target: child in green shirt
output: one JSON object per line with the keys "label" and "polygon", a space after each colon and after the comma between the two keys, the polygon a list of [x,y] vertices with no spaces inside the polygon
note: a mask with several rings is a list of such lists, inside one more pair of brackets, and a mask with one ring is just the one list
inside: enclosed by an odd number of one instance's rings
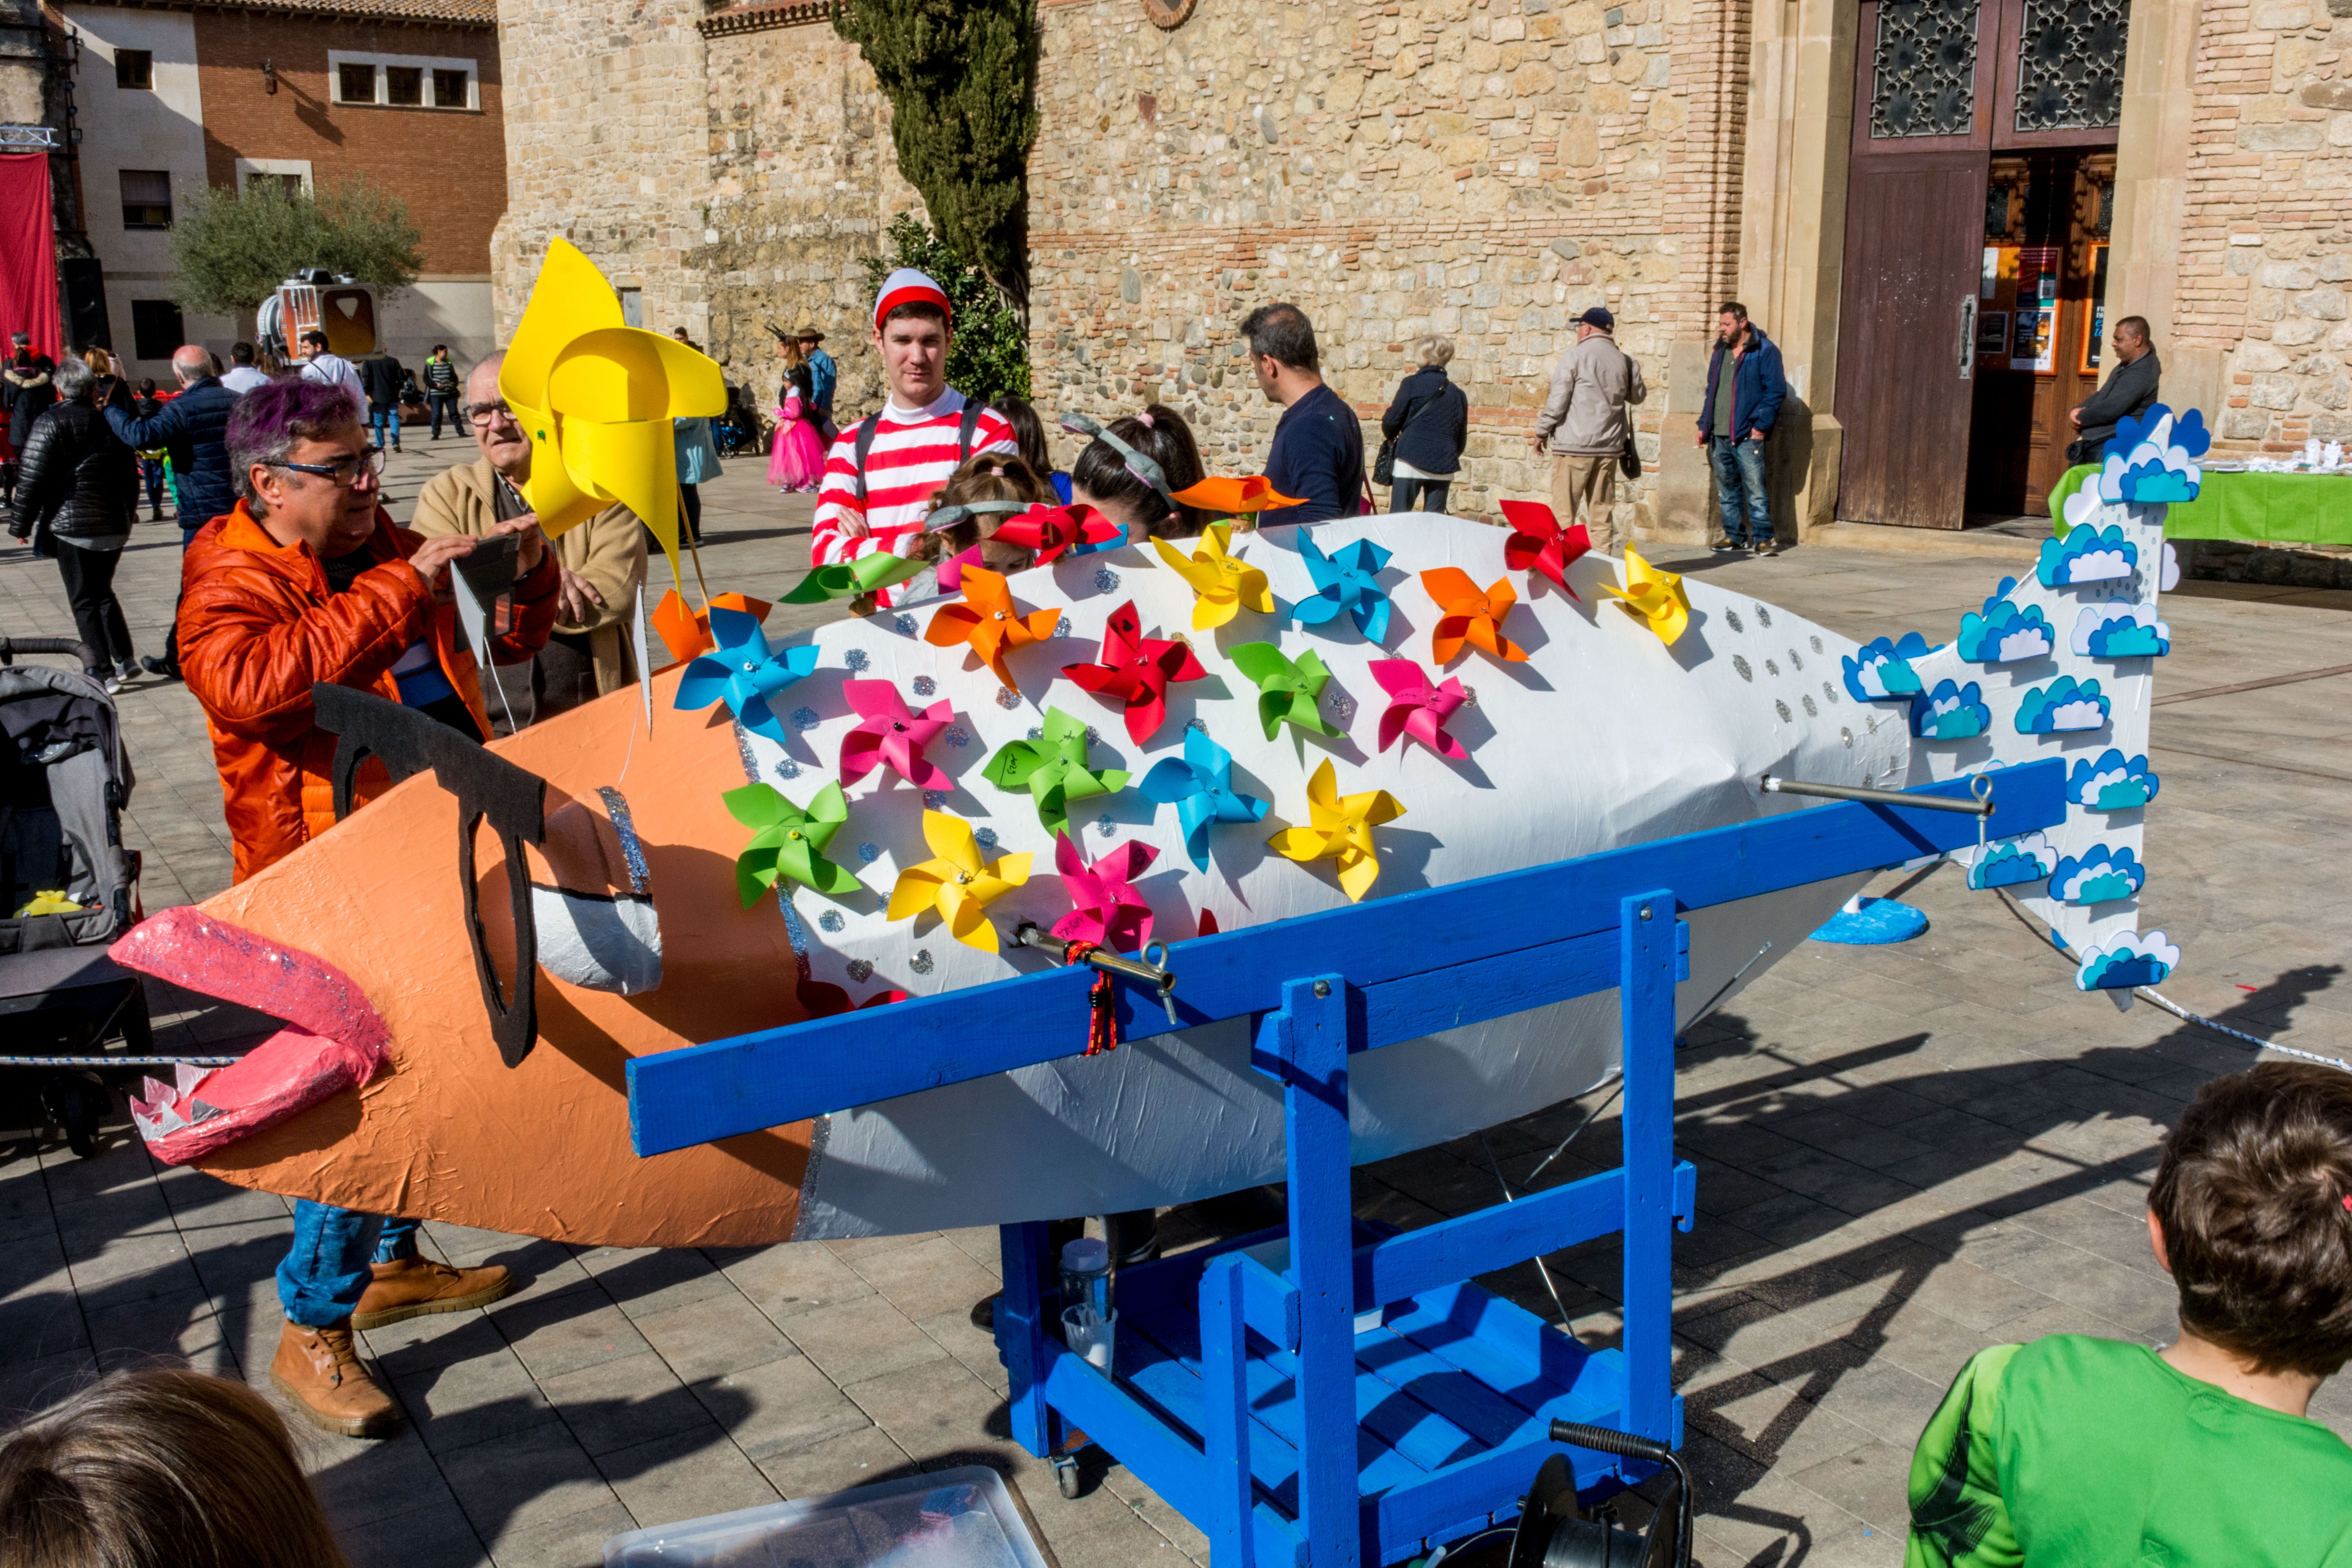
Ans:
{"label": "child in green shirt", "polygon": [[2305,1414],[2313,1393],[2352,1355],[2352,1074],[2305,1064],[2269,1063],[2206,1085],[2168,1139],[2148,1204],[2150,1245],[2179,1288],[2179,1339],[2166,1350],[2067,1334],[1980,1351],[1962,1370],[1918,1443],[1910,1474],[1906,1568],[2352,1568],[2352,1447]]}

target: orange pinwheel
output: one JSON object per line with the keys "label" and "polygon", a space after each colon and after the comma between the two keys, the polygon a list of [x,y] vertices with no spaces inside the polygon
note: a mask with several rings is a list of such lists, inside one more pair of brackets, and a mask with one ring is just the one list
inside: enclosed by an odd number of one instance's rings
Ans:
{"label": "orange pinwheel", "polygon": [[1508,578],[1499,579],[1483,593],[1465,572],[1453,566],[1423,571],[1421,582],[1442,613],[1433,634],[1433,659],[1442,668],[1459,657],[1465,642],[1503,661],[1525,661],[1527,652],[1506,637],[1501,625],[1517,601]]}
{"label": "orange pinwheel", "polygon": [[1207,478],[1172,494],[1171,499],[1182,504],[1229,516],[1243,515],[1303,504],[1303,499],[1280,495],[1264,475],[1243,478]]}
{"label": "orange pinwheel", "polygon": [[[652,627],[674,659],[682,663],[713,648],[715,643],[709,630],[709,608],[694,613],[675,587],[668,590],[648,617]],[[730,592],[712,596],[709,606],[741,611],[763,621],[772,607],[770,603]]]}
{"label": "orange pinwheel", "polygon": [[927,642],[942,648],[967,643],[982,663],[991,668],[1003,686],[1017,691],[1019,687],[1004,663],[1005,651],[1052,638],[1061,617],[1061,610],[1047,608],[1023,614],[1015,610],[1004,575],[974,566],[965,566],[962,574],[964,602],[941,607],[924,632]]}

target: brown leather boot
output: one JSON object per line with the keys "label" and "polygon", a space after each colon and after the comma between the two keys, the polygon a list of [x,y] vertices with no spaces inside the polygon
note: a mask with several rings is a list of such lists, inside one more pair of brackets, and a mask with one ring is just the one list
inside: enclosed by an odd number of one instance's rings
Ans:
{"label": "brown leather boot", "polygon": [[314,1329],[287,1321],[271,1368],[271,1381],[317,1426],[350,1437],[386,1436],[399,1426],[399,1408],[390,1394],[375,1382],[356,1353],[350,1325]]}
{"label": "brown leather boot", "polygon": [[509,1295],[516,1283],[504,1266],[495,1265],[464,1270],[420,1257],[403,1259],[371,1264],[372,1279],[354,1310],[351,1325],[359,1331],[372,1330],[417,1316],[462,1310],[485,1306]]}

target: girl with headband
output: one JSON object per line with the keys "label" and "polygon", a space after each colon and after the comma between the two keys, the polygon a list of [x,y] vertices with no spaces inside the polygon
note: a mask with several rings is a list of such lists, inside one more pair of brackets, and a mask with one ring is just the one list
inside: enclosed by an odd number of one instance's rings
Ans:
{"label": "girl with headband", "polygon": [[1131,542],[1140,544],[1147,536],[1173,539],[1197,535],[1205,521],[1199,511],[1173,501],[1172,493],[1200,481],[1204,470],[1192,433],[1181,416],[1164,405],[1152,404],[1136,416],[1120,419],[1105,427],[1080,415],[1062,415],[1061,423],[1066,431],[1094,437],[1072,468],[1072,499],[1128,527]]}

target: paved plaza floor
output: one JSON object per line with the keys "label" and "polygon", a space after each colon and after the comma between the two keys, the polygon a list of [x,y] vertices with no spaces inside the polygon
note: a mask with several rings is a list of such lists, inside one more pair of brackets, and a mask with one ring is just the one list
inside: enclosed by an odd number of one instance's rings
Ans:
{"label": "paved plaza floor", "polygon": [[[1978,1347],[2066,1330],[2154,1342],[2169,1337],[2172,1291],[2148,1254],[2141,1215],[2162,1131],[2202,1081],[2255,1059],[2249,1047],[2074,990],[2065,963],[1948,868],[1909,889],[1934,923],[1923,939],[1891,948],[1801,947],[1690,1037],[1679,1070],[1677,1153],[1698,1166],[1696,1228],[1676,1240],[1676,1371],[1703,1505],[1698,1557],[1711,1567],[1899,1563],[1909,1448],[1954,1372]],[[1008,1440],[1003,1367],[967,1312],[996,1282],[996,1235],[983,1230],[735,1251],[580,1248],[431,1224],[426,1244],[452,1262],[505,1261],[525,1283],[493,1310],[415,1321],[364,1337],[409,1417],[397,1438],[366,1444],[297,1430],[352,1561],[404,1568],[593,1564],[613,1532],[977,1460],[1005,1471],[1065,1568],[1207,1560],[1205,1540],[1123,1469],[1097,1456],[1079,1501]],[[2352,595],[2194,584],[2165,602],[2175,651],[2158,668],[2144,928],[2162,927],[2185,951],[2169,994],[2193,1010],[2329,1055],[2352,1058],[2352,992],[2344,982],[2352,890],[2340,868],[2352,832],[2352,677],[2250,685],[2352,662]],[[0,1406],[37,1408],[99,1370],[170,1355],[263,1385],[279,1321],[271,1278],[291,1230],[283,1201],[152,1163],[124,1124],[86,1162],[48,1138],[0,1132]],[[1812,548],[1770,561],[1664,560],[1863,638],[1917,626],[1938,641],[2018,563],[1969,555]],[[146,857],[147,909],[204,898],[227,885],[230,859],[202,717],[183,686],[142,679],[120,701],[139,780],[125,832]],[[1408,1227],[1496,1201],[1499,1173],[1517,1186],[1589,1108],[1572,1104],[1358,1172],[1359,1211]],[[707,489],[705,568],[712,588],[778,593],[804,569],[809,499],[774,497],[749,461]],[[1601,1345],[1616,1336],[1617,1249],[1596,1244],[1551,1259],[1559,1304],[1531,1266],[1487,1282]],[[142,651],[157,649],[172,600],[178,533],[142,527],[120,578]],[[0,633],[71,635],[54,565],[0,550]],[[155,999],[169,1045],[250,1037],[257,1018],[168,993]],[[1533,1184],[1569,1181],[1615,1162],[1617,1122],[1604,1113]],[[457,446],[414,440],[387,475],[395,516]],[[2337,1379],[2314,1413],[2352,1435],[2352,1391]],[[1215,1229],[1214,1211],[1171,1217],[1172,1243]]]}

